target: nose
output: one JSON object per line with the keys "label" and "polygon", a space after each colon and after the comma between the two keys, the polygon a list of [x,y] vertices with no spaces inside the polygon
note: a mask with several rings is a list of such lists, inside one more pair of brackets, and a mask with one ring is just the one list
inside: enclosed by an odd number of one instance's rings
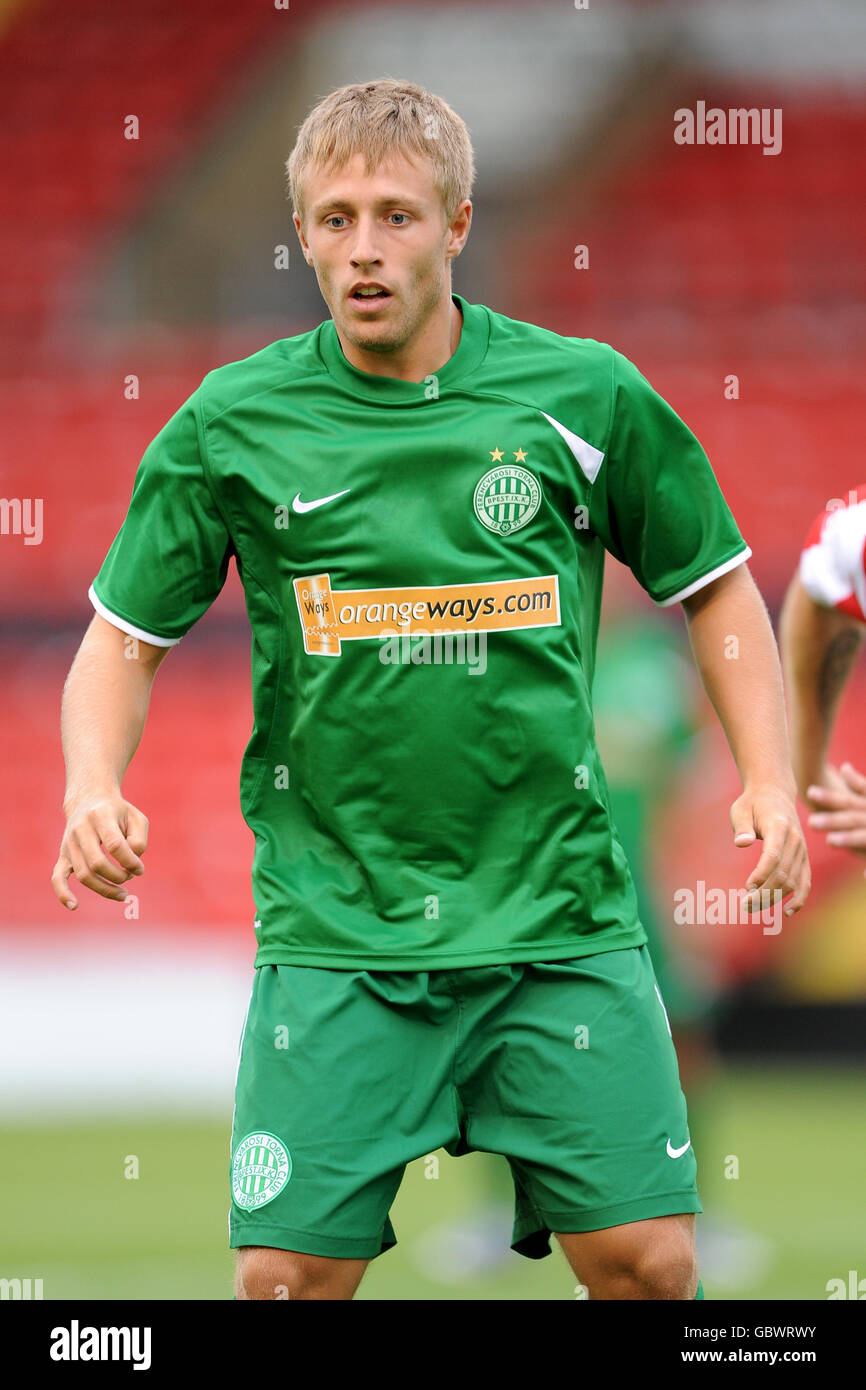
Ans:
{"label": "nose", "polygon": [[376,242],[375,229],[375,222],[373,217],[362,217],[358,219],[352,244],[350,260],[353,266],[357,267],[380,262],[380,256]]}

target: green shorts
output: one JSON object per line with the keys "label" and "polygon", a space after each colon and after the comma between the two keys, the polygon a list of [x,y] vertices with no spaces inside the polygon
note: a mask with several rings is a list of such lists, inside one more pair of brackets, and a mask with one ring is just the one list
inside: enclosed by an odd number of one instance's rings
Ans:
{"label": "green shorts", "polygon": [[648,951],[644,945],[561,961],[421,972],[348,970],[269,964],[257,968],[240,1047],[231,1148],[230,1247],[257,1245],[335,1257],[373,1258],[397,1243],[389,1212],[408,1163],[441,1148],[455,1156],[478,1150],[506,1156],[516,1191],[512,1248],[533,1259],[550,1254],[550,1233],[589,1231],[661,1215],[702,1211],[676,1055]]}

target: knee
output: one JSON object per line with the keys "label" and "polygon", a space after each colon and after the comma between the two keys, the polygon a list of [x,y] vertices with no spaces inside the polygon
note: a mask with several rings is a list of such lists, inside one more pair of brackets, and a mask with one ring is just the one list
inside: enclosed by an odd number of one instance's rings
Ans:
{"label": "knee", "polygon": [[683,1231],[672,1231],[662,1240],[654,1242],[650,1245],[636,1248],[600,1272],[596,1291],[589,1285],[589,1298],[640,1300],[690,1300],[695,1298],[699,1275],[693,1239],[690,1233]]}
{"label": "knee", "polygon": [[238,1250],[235,1284],[235,1298],[248,1300],[343,1299],[351,1298],[353,1289],[346,1287],[345,1277],[340,1278],[335,1267],[345,1262],[325,1257],[265,1247],[243,1247]]}

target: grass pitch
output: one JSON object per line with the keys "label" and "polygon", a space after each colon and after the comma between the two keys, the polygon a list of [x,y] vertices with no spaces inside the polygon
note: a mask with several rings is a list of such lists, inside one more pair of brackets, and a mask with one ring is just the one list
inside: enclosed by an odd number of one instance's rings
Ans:
{"label": "grass pitch", "polygon": [[[0,1154],[0,1277],[42,1278],[45,1299],[230,1299],[233,1255],[227,1248],[227,1170],[230,1114],[221,1121],[123,1120],[5,1128]],[[729,1068],[715,1087],[699,1153],[699,1184],[707,1218],[729,1222],[761,1239],[765,1256],[756,1269],[748,1259],[716,1285],[710,1270],[701,1270],[707,1298],[826,1299],[828,1279],[866,1273],[866,1211],[863,1200],[866,1159],[866,1082],[858,1072],[823,1068]],[[399,1245],[371,1263],[356,1297],[362,1300],[572,1300],[576,1281],[558,1247],[544,1261],[529,1261],[508,1250],[510,1219],[502,1207],[510,1185],[502,1160],[476,1154],[454,1159],[440,1151],[438,1179],[429,1179],[423,1158],[410,1165],[391,1213]],[[461,1226],[493,1203],[493,1260],[472,1271],[463,1269]],[[139,1177],[125,1177],[137,1158]]]}

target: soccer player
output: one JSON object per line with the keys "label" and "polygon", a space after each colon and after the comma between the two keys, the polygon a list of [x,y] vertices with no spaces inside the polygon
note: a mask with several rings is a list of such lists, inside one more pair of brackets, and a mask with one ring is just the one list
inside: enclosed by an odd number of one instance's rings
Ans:
{"label": "soccer player", "polygon": [[833,498],[813,520],[785,598],[780,622],[780,642],[789,701],[792,760],[800,795],[813,809],[809,817],[810,827],[825,832],[828,844],[866,858],[866,777],[847,761],[837,769],[826,759],[841,696],[866,634],[866,483],[849,491],[847,499]]}
{"label": "soccer player", "polygon": [[[122,900],[129,877],[141,872],[148,823],[121,794],[157,666],[217,597],[234,554],[251,618],[254,727],[240,773],[242,812],[255,837],[256,970],[240,1048],[230,1164],[230,1245],[238,1250],[236,1297],[351,1299],[368,1263],[397,1240],[388,1213],[407,1163],[442,1146],[454,1156],[479,1149],[507,1156],[515,1188],[513,1248],[534,1259],[548,1254],[553,1232],[591,1300],[702,1298],[694,1251],[694,1216],[701,1208],[676,1057],[593,737],[591,690],[605,550],[623,561],[658,604],[682,603],[701,677],[725,729],[743,784],[729,814],[736,845],[763,844],[744,885],[754,907],[762,890],[798,912],[809,893],[808,859],[796,809],[777,649],[765,607],[745,564],[750,555],[696,438],[630,362],[610,347],[516,321],[452,292],[451,265],[470,233],[473,156],[466,125],[444,101],[413,84],[389,79],[343,87],[317,103],[303,124],[287,165],[296,231],[332,316],[313,329],[210,372],[144,452],[126,518],[89,591],[96,613],[68,676],[63,707],[67,824],[53,881],[61,903],[75,907],[68,875],[105,897]],[[138,662],[123,658],[129,634],[140,642]]]}

